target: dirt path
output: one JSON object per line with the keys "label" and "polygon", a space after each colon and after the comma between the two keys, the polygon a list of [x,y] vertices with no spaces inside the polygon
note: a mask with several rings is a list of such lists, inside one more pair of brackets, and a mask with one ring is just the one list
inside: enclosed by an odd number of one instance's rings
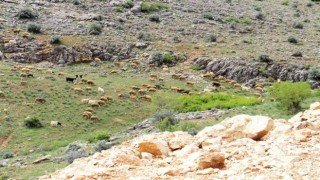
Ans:
{"label": "dirt path", "polygon": [[0,150],[4,149],[7,145],[8,143],[11,139],[13,135],[13,132],[12,132],[8,135],[10,136],[7,136],[4,140],[4,142],[3,140],[0,146]]}

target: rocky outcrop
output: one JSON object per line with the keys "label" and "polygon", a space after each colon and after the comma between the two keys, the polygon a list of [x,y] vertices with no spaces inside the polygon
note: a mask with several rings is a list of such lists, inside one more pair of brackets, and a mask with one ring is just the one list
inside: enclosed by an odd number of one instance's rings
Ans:
{"label": "rocky outcrop", "polygon": [[318,179],[320,175],[318,168],[320,164],[319,158],[320,152],[320,102],[311,105],[309,110],[298,114],[288,121],[284,120],[273,120],[269,117],[259,116],[240,115],[227,119],[221,123],[204,129],[195,136],[192,136],[184,132],[167,132],[145,135],[123,143],[108,150],[97,153],[90,157],[76,160],[69,166],[52,174],[41,177],[39,179],[227,179],[305,179]]}
{"label": "rocky outcrop", "polygon": [[[45,40],[28,38],[24,38],[20,36],[13,38],[4,39],[4,37],[0,35],[0,45],[2,44],[3,48],[0,48],[6,56],[7,58],[20,63],[38,63],[44,61],[51,62],[55,64],[66,65],[79,62],[90,62],[94,60],[94,58],[98,58],[103,61],[120,60],[131,58],[135,56],[133,51],[134,45],[128,43],[123,45],[115,46],[108,46],[104,44],[94,42],[90,44],[79,45],[75,45],[71,47],[63,46],[64,45],[57,46],[53,46]],[[2,56],[0,55],[0,61]]]}
{"label": "rocky outcrop", "polygon": [[213,72],[217,75],[221,75],[226,77],[226,78],[235,80],[238,82],[244,83],[255,84],[253,82],[257,81],[262,78],[270,77],[276,80],[279,79],[284,81],[285,80],[297,82],[298,81],[306,81],[308,78],[308,72],[303,65],[281,64],[272,62],[267,64],[265,63],[252,62],[248,62],[240,58],[216,58],[200,57],[193,60],[194,64],[198,65],[200,68]]}

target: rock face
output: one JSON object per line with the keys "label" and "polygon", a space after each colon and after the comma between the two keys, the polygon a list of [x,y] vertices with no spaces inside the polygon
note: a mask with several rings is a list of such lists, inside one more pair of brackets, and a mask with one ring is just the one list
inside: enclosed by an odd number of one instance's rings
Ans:
{"label": "rock face", "polygon": [[[213,58],[213,59],[205,57],[200,57],[193,60],[194,64],[198,65],[200,68],[213,72],[217,75],[221,75],[226,77],[226,78],[235,80],[242,83],[250,83],[250,81],[256,81],[263,77],[271,77],[274,79],[287,80],[296,82],[297,81],[306,81],[308,78],[308,71],[301,65],[296,65],[273,63],[266,64],[257,62],[251,63],[247,62],[242,59],[238,58]],[[264,69],[263,71],[260,69]]]}
{"label": "rock face", "polygon": [[259,116],[240,115],[227,119],[221,123],[204,129],[195,136],[192,136],[184,132],[167,132],[145,135],[123,143],[89,157],[75,160],[72,164],[67,167],[52,174],[41,177],[39,179],[240,179],[319,179],[320,175],[319,167],[320,163],[319,159],[320,153],[320,102],[311,105],[309,110],[299,113],[288,121],[284,120],[273,120],[267,117]]}

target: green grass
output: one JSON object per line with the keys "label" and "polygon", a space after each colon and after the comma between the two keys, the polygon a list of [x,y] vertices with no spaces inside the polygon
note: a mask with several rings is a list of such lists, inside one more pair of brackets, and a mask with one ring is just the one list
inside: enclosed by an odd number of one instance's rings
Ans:
{"label": "green grass", "polygon": [[201,111],[208,110],[213,108],[228,109],[241,106],[251,106],[259,104],[260,102],[257,98],[234,95],[225,94],[219,93],[209,93],[211,94],[199,95],[185,96],[178,99],[177,102],[177,110],[180,112],[186,112]]}
{"label": "green grass", "polygon": [[162,3],[154,2],[144,2],[142,3],[141,3],[140,7],[142,12],[146,12],[148,13],[156,11],[163,9],[167,9],[170,7],[167,5]]}
{"label": "green grass", "polygon": [[228,17],[224,19],[225,21],[231,23],[231,22],[243,24],[251,24],[252,20],[248,18],[240,18],[232,17]]}

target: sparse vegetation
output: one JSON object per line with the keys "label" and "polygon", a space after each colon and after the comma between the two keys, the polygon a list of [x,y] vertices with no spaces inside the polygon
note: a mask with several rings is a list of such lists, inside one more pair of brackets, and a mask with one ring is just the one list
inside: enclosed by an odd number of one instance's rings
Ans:
{"label": "sparse vegetation", "polygon": [[17,14],[17,16],[21,19],[33,19],[39,16],[38,15],[36,12],[29,8],[22,8],[22,10],[21,8]]}
{"label": "sparse vegetation", "polygon": [[98,35],[102,32],[103,26],[99,23],[95,22],[97,23],[92,23],[89,28],[89,34],[94,35]]}
{"label": "sparse vegetation", "polygon": [[152,22],[160,22],[160,16],[156,14],[153,14],[149,16],[149,20]]}
{"label": "sparse vegetation", "polygon": [[320,81],[320,70],[316,68],[312,68],[309,70],[309,74],[308,78],[312,80]]}
{"label": "sparse vegetation", "polygon": [[61,41],[61,36],[59,35],[55,35],[51,36],[49,40],[50,44],[59,44]]}
{"label": "sparse vegetation", "polygon": [[301,22],[296,22],[293,24],[293,28],[298,29],[303,29],[304,26],[303,25]]}
{"label": "sparse vegetation", "polygon": [[269,56],[269,55],[264,54],[260,54],[257,58],[256,60],[260,62],[262,62],[267,63],[272,61],[272,60]]}
{"label": "sparse vegetation", "polygon": [[24,121],[24,126],[28,128],[41,128],[42,126],[41,122],[39,121],[40,120],[34,117],[30,118],[29,118]]}
{"label": "sparse vegetation", "polygon": [[122,5],[123,8],[125,8],[129,9],[133,7],[134,5],[133,1],[131,0],[126,0]]}
{"label": "sparse vegetation", "polygon": [[204,13],[203,16],[203,18],[211,20],[214,20],[214,18],[212,14],[210,13]]}
{"label": "sparse vegetation", "polygon": [[169,8],[168,5],[162,3],[154,2],[142,2],[140,6],[141,11],[144,12],[150,13],[151,12],[157,11],[163,9],[167,9]]}
{"label": "sparse vegetation", "polygon": [[151,41],[152,39],[151,40],[151,35],[148,33],[143,32],[139,32],[137,38],[144,41]]}
{"label": "sparse vegetation", "polygon": [[41,25],[33,23],[29,23],[27,28],[28,32],[34,33],[38,34],[36,33],[41,33]]}
{"label": "sparse vegetation", "polygon": [[225,108],[227,109],[235,107],[244,106],[250,106],[255,105],[261,103],[258,99],[253,97],[235,96],[219,93],[210,93],[212,94],[198,95],[186,96],[182,97],[177,100],[178,105],[176,107],[179,112],[188,112],[201,111],[208,110],[214,108]]}
{"label": "sparse vegetation", "polygon": [[291,35],[291,36],[288,37],[288,42],[293,44],[297,44],[298,42],[298,41],[295,37]]}

